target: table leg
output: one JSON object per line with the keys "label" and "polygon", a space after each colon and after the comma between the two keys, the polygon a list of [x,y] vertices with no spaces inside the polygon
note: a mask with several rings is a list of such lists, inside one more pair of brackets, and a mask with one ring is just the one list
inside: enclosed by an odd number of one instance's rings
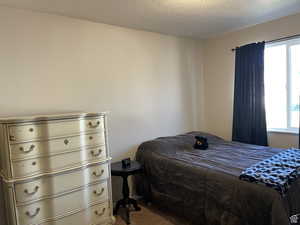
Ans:
{"label": "table leg", "polygon": [[140,211],[141,209],[138,205],[136,200],[134,199],[129,198],[130,191],[129,188],[128,183],[128,179],[127,181],[128,176],[124,175],[123,177],[122,175],[123,181],[122,189],[123,199],[119,200],[116,205],[114,212],[115,216],[118,212],[119,208],[121,205],[125,208],[126,212],[126,216],[125,221],[126,219],[126,224],[130,224],[130,205],[133,205],[136,211]]}
{"label": "table leg", "polygon": [[121,205],[124,205],[123,200],[123,199],[119,200],[118,201],[115,208],[114,213],[114,215],[117,215],[119,208]]}
{"label": "table leg", "polygon": [[129,209],[130,208],[126,207],[126,224],[130,225],[128,224],[130,224],[130,214]]}
{"label": "table leg", "polygon": [[128,176],[123,176],[123,184],[122,188],[123,196],[123,200],[124,206],[126,210],[126,223],[129,224],[130,224],[130,215],[129,208],[130,204],[129,199],[129,191],[128,180]]}
{"label": "table leg", "polygon": [[122,188],[123,198],[125,199],[129,198],[129,189],[127,177],[129,176],[124,176],[122,177],[123,179],[123,183]]}
{"label": "table leg", "polygon": [[136,200],[135,199],[131,199],[130,197],[129,202],[129,203],[133,205],[136,211],[140,211],[141,209],[138,205]]}

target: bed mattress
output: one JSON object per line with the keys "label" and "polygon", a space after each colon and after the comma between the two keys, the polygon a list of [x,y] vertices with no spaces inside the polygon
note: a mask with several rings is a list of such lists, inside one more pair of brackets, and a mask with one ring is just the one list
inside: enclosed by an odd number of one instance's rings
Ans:
{"label": "bed mattress", "polygon": [[[206,225],[290,225],[290,217],[300,212],[300,180],[295,181],[284,197],[272,188],[261,185],[240,180],[239,176],[243,170],[258,162],[286,150],[227,141],[216,136],[201,132],[191,132],[183,135],[159,138],[140,144],[135,158],[144,166],[145,174],[136,178],[137,191],[158,206],[184,217],[193,224]],[[209,146],[208,150],[197,150],[193,148],[196,136],[205,136],[208,140]]]}

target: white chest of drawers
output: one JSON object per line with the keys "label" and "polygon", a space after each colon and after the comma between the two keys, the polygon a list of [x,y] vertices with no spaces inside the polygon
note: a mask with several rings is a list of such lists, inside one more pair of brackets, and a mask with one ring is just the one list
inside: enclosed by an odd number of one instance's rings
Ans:
{"label": "white chest of drawers", "polygon": [[20,118],[8,118],[0,119],[0,225],[109,225],[114,223],[112,212],[111,182],[110,169],[110,159],[107,142],[106,113],[81,113],[79,114],[69,114]]}

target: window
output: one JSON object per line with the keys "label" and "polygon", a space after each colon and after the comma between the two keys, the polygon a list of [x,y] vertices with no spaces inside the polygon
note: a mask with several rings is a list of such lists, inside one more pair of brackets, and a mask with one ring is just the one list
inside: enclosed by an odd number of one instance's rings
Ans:
{"label": "window", "polygon": [[274,131],[291,132],[295,133],[298,132],[299,124],[299,109],[300,87],[300,39],[294,39],[288,41],[280,42],[273,44],[267,44],[265,51],[265,93],[266,115],[267,125],[268,131]]}

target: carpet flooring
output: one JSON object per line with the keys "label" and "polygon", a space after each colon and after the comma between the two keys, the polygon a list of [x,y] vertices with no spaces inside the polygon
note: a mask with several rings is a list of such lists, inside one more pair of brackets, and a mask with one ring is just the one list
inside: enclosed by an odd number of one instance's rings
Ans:
{"label": "carpet flooring", "polygon": [[[131,224],[129,225],[190,225],[185,221],[165,213],[158,210],[152,206],[147,206],[143,205],[141,206],[142,210],[140,211],[131,211],[130,214]],[[125,214],[125,209],[121,208],[120,207],[118,214],[118,216],[116,216],[116,225],[126,225],[126,223],[123,218],[124,218]]]}

